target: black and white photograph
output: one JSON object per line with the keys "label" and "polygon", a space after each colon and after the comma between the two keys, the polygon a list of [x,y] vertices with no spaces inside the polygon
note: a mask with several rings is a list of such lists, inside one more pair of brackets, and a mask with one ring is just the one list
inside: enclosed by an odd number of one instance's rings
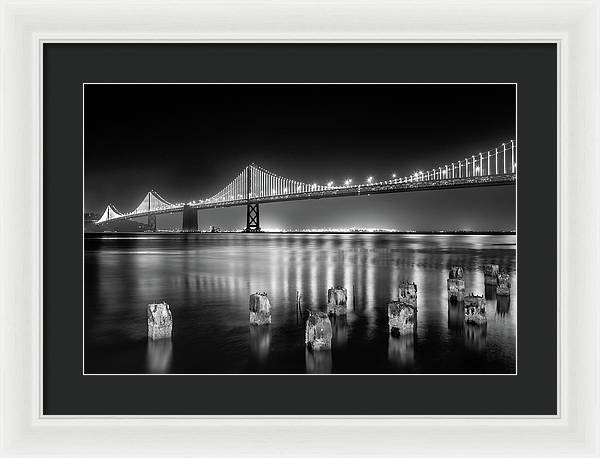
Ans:
{"label": "black and white photograph", "polygon": [[492,2],[388,2],[321,2],[88,1],[1,2],[0,121],[2,192],[0,303],[0,456],[165,456],[238,457],[331,456],[600,457],[598,308],[595,275],[600,269],[600,213],[595,202],[600,190],[599,0]]}
{"label": "black and white photograph", "polygon": [[517,102],[517,84],[151,84],[87,83],[83,85],[83,215],[84,219],[83,368],[84,375],[261,374],[335,375],[412,374],[517,374]]}

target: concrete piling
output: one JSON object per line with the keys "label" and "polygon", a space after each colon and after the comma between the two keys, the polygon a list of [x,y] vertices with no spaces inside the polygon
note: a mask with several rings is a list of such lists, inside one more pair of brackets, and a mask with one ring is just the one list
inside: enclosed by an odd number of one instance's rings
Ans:
{"label": "concrete piling", "polygon": [[147,305],[147,318],[148,338],[152,340],[164,339],[165,338],[171,338],[172,334],[172,327],[173,323],[171,310],[169,305],[164,300],[157,303],[152,303]]}
{"label": "concrete piling", "polygon": [[500,273],[497,278],[497,282],[496,293],[497,296],[510,296],[510,290],[511,286],[510,281],[510,276],[506,273]]}
{"label": "concrete piling", "polygon": [[302,309],[301,307],[301,303],[302,295],[297,289],[296,294],[296,321],[297,327],[301,322],[303,323],[304,322]]}
{"label": "concrete piling", "polygon": [[411,304],[416,308],[417,306],[417,285],[413,282],[403,281],[400,285],[398,291],[398,300],[408,301]]}
{"label": "concrete piling", "polygon": [[311,311],[306,323],[305,334],[305,343],[307,348],[312,351],[331,350],[332,330],[332,326],[328,314],[323,312],[315,312]]}
{"label": "concrete piling", "polygon": [[486,309],[486,305],[485,298],[482,296],[475,295],[472,293],[464,298],[464,317],[465,323],[469,323],[479,325],[487,325]]}
{"label": "concrete piling", "polygon": [[448,295],[448,299],[451,303],[462,302],[464,299],[465,283],[463,278],[464,272],[462,266],[453,266],[449,272],[449,277],[447,281]]}
{"label": "concrete piling", "polygon": [[499,266],[495,264],[486,264],[483,266],[484,272],[484,281],[485,285],[497,285],[497,279],[499,272]]}
{"label": "concrete piling", "polygon": [[393,301],[388,303],[388,316],[389,330],[392,335],[400,335],[413,333],[416,325],[417,315],[417,308],[408,300],[402,299],[398,301]]}
{"label": "concrete piling", "polygon": [[452,266],[449,272],[449,279],[458,279],[462,280],[464,275],[464,271],[462,267],[463,266]]}
{"label": "concrete piling", "polygon": [[250,324],[257,325],[265,325],[271,323],[271,306],[266,292],[259,293],[257,292],[250,295],[249,302],[249,318]]}
{"label": "concrete piling", "polygon": [[337,286],[328,289],[327,313],[330,315],[341,315],[347,313],[347,298],[348,296],[346,288],[341,286]]}

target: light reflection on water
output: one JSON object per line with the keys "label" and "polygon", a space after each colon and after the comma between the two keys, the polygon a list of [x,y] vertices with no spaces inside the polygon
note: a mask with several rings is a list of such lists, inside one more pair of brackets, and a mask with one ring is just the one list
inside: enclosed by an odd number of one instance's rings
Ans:
{"label": "light reflection on water", "polygon": [[[514,373],[517,297],[515,236],[360,234],[189,234],[120,235],[86,236],[85,269],[85,364],[87,373],[477,373]],[[325,310],[327,288],[338,284],[346,287],[349,295],[348,316],[332,321],[333,336],[331,353],[318,356],[305,351],[303,322],[297,317],[296,292],[301,294],[301,311],[305,320],[308,310]],[[460,305],[448,304],[446,287],[448,267],[461,264],[465,269],[466,293],[485,294],[488,314],[487,329],[465,329]],[[399,283],[404,280],[415,281],[418,287],[418,318],[416,334],[409,339],[388,337],[387,301],[397,299]],[[148,343],[146,337],[145,308],[148,302],[164,298],[171,306],[174,322],[172,339],[163,343]],[[272,324],[264,329],[252,329],[248,324],[248,295],[257,291],[267,291],[272,305]],[[498,264],[510,273],[512,286],[511,297],[496,297],[494,288],[485,287],[482,266],[486,263]]]}

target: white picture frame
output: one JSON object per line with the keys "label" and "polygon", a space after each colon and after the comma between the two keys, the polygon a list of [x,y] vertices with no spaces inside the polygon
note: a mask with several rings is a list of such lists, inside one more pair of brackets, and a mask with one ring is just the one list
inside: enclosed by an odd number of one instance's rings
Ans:
{"label": "white picture frame", "polygon": [[[597,201],[600,196],[600,4],[599,0],[545,1],[463,1],[391,2],[386,0],[313,2],[309,1],[142,1],[2,0],[1,78],[0,254],[0,307],[0,456],[326,456],[557,456],[600,457],[600,315],[596,287],[600,270],[600,213]],[[549,42],[558,44],[558,176],[543,178],[558,181],[558,271],[557,286],[559,334],[559,413],[554,416],[499,416],[495,417],[429,416],[54,416],[42,415],[42,117],[42,44],[52,42],[482,42]]]}

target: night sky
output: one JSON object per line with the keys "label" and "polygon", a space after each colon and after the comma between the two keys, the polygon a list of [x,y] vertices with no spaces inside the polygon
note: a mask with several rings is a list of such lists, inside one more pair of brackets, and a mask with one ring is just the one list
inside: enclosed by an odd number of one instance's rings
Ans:
{"label": "night sky", "polygon": [[[377,181],[450,163],[492,148],[515,137],[515,87],[510,85],[85,85],[85,210],[101,213],[109,202],[122,212],[134,209],[151,188],[173,203],[210,197],[225,186],[248,164],[253,162],[279,175],[309,183],[341,182],[350,177],[354,183],[363,182],[370,174]],[[268,229],[336,228],[349,227],[412,230],[515,230],[515,186],[501,186],[444,191],[430,191],[261,205],[261,227]],[[228,229],[239,229],[245,226],[245,207],[199,211],[200,229],[213,225]],[[158,228],[169,228],[181,224],[181,214],[158,217]]]}

